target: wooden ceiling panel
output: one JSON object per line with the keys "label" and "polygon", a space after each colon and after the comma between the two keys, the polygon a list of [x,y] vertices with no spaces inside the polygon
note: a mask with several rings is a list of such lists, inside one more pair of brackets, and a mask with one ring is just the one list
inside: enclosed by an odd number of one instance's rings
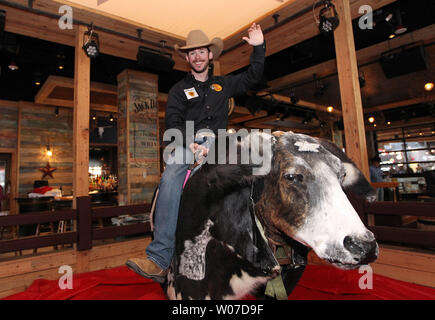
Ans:
{"label": "wooden ceiling panel", "polygon": [[[308,10],[306,13],[295,19],[276,28],[264,35],[267,42],[267,56],[271,55],[319,34],[319,31],[312,10]],[[223,74],[230,73],[243,67],[249,64],[249,58],[251,49],[249,45],[245,44],[223,55],[220,59]],[[370,5],[374,11],[397,0],[353,0],[351,3],[351,9],[352,19],[362,15],[358,11],[362,5]],[[283,19],[296,13],[303,9],[312,8],[314,1],[301,0],[293,2],[284,8],[287,13],[280,18]],[[236,34],[234,41],[240,42],[241,34]],[[314,10],[316,17],[320,9]],[[224,44],[227,46],[233,42],[229,41]],[[266,25],[270,24],[270,21]]]}

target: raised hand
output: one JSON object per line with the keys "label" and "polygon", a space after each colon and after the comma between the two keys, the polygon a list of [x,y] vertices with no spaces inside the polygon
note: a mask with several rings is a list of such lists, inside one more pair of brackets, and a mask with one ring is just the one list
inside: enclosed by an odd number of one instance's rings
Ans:
{"label": "raised hand", "polygon": [[253,46],[260,45],[264,42],[264,38],[263,33],[260,26],[255,23],[254,22],[248,30],[248,37],[243,37],[242,39],[246,41],[249,44]]}

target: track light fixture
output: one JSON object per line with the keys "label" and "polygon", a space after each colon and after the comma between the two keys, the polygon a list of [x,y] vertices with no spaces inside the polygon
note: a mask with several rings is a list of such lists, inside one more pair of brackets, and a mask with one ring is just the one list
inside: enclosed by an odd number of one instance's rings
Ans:
{"label": "track light fixture", "polygon": [[300,99],[296,96],[295,91],[295,89],[294,88],[292,89],[291,90],[289,94],[290,100],[292,104],[297,104],[299,100]]}
{"label": "track light fixture", "polygon": [[9,63],[8,67],[11,71],[15,71],[19,69],[18,65],[16,64],[14,60],[11,60],[10,65]]}
{"label": "track light fixture", "polygon": [[327,83],[323,83],[321,79],[317,79],[317,78],[316,74],[313,74],[313,79],[315,84],[315,88],[314,96],[318,98],[319,97],[323,96],[328,86],[328,84]]}
{"label": "track light fixture", "polygon": [[63,53],[59,53],[59,55],[58,53],[56,57],[57,59],[57,67],[59,70],[63,70],[65,66],[65,55]]}
{"label": "track light fixture", "polygon": [[395,28],[394,31],[395,34],[398,35],[405,33],[407,31],[407,27],[404,26],[402,20],[401,11],[400,13],[400,8],[396,8],[395,12],[396,20],[397,18],[397,23]]}
{"label": "track light fixture", "polygon": [[432,82],[427,82],[424,86],[424,87],[426,91],[429,91],[433,90],[434,86],[434,83]]}
{"label": "track light fixture", "polygon": [[339,24],[339,20],[337,12],[334,5],[331,1],[327,0],[326,2],[325,0],[325,7],[320,10],[319,17],[319,29],[322,34],[328,35],[332,33],[337,28]]}
{"label": "track light fixture", "polygon": [[390,27],[389,39],[392,39],[399,35],[400,35],[404,33],[409,29],[403,24],[402,20],[402,16],[400,10],[398,7],[394,9],[393,13],[389,12],[385,19],[385,20]]}
{"label": "track light fixture", "polygon": [[93,23],[91,23],[91,24],[88,28],[88,32],[85,32],[83,49],[88,57],[92,58],[96,58],[99,54],[99,40],[98,35],[93,29]]}
{"label": "track light fixture", "polygon": [[314,112],[307,112],[305,115],[304,119],[302,120],[302,124],[306,125],[306,124],[310,123],[313,119],[319,120],[319,119],[316,113]]}
{"label": "track light fixture", "polygon": [[42,83],[42,74],[39,72],[35,72],[34,75],[34,83],[36,86],[40,86]]}
{"label": "track light fixture", "polygon": [[359,80],[360,88],[362,88],[366,85],[366,81],[364,73],[361,70],[359,73]]}
{"label": "track light fixture", "polygon": [[3,36],[4,31],[5,29],[6,15],[6,11],[4,10],[0,10],[0,38],[4,37]]}
{"label": "track light fixture", "polygon": [[[159,71],[170,72],[173,68],[175,62],[172,57],[172,55],[162,50],[156,50],[142,46],[139,46],[136,58],[139,65],[155,71]],[[162,43],[162,49],[164,49],[164,43]]]}

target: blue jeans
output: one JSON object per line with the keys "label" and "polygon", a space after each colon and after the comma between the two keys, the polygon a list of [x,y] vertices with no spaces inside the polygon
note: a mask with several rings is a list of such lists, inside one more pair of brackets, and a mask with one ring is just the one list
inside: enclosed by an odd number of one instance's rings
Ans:
{"label": "blue jeans", "polygon": [[[147,257],[163,269],[169,268],[175,248],[175,238],[179,207],[181,197],[183,189],[183,184],[188,170],[191,163],[193,163],[194,157],[193,153],[188,149],[181,147],[177,147],[171,155],[166,163],[166,168],[162,175],[159,186],[159,192],[156,203],[154,227],[154,239],[148,246],[146,250]],[[202,144],[204,147],[209,148],[214,141],[214,137],[207,137]]]}
{"label": "blue jeans", "polygon": [[[165,170],[162,175],[159,186],[159,192],[156,203],[154,227],[154,239],[148,246],[146,251],[148,258],[154,262],[163,269],[168,269],[174,252],[175,242],[175,235],[178,216],[179,205],[183,188],[183,184],[193,155],[190,151],[178,146],[175,151],[171,156],[172,160],[177,159],[176,163],[167,162]],[[184,161],[180,161],[179,156],[182,154],[186,155]]]}

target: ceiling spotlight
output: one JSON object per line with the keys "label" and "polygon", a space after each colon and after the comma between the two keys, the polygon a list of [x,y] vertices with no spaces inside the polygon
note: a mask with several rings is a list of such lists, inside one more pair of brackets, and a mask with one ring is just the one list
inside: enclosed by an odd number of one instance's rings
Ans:
{"label": "ceiling spotlight", "polygon": [[160,50],[156,50],[139,45],[137,54],[136,59],[139,65],[140,66],[157,71],[171,72],[174,66],[175,62],[171,54],[163,51],[164,47]]}
{"label": "ceiling spotlight", "polygon": [[4,37],[3,36],[4,31],[5,27],[6,15],[6,11],[4,10],[0,10],[0,38]]}
{"label": "ceiling spotlight", "polygon": [[92,120],[96,121],[95,120],[97,119],[96,116],[95,112],[92,116]]}
{"label": "ceiling spotlight", "polygon": [[370,123],[374,123],[375,121],[375,120],[374,116],[370,116],[368,119],[369,124]]}
{"label": "ceiling spotlight", "polygon": [[327,0],[326,2],[325,0],[325,7],[320,10],[319,17],[319,29],[321,33],[327,35],[333,33],[333,31],[337,28],[339,24],[339,20],[337,12],[334,5],[330,2],[332,1]]}
{"label": "ceiling spotlight", "polygon": [[38,72],[35,72],[34,75],[34,83],[36,86],[40,86],[42,82],[42,73]]}
{"label": "ceiling spotlight", "polygon": [[306,125],[306,124],[310,123],[313,119],[314,118],[318,119],[317,115],[316,115],[312,112],[307,112],[305,115],[304,119],[302,120],[302,124]]}
{"label": "ceiling spotlight", "polygon": [[389,22],[392,18],[394,16],[392,15],[394,14],[390,13],[386,16],[385,21]]}
{"label": "ceiling spotlight", "polygon": [[59,70],[63,70],[64,68],[65,62],[64,64],[65,60],[65,56],[61,53],[60,53],[56,56],[57,60],[57,66]]}
{"label": "ceiling spotlight", "polygon": [[366,87],[365,86],[366,82],[364,74],[361,70],[359,73],[359,80],[360,88]]}
{"label": "ceiling spotlight", "polygon": [[434,87],[434,83],[431,82],[427,82],[424,86],[425,90],[428,91],[434,90],[433,89]]}
{"label": "ceiling spotlight", "polygon": [[397,21],[396,27],[395,27],[394,32],[397,36],[398,35],[405,33],[407,31],[407,27],[404,26],[402,22],[402,18],[399,7],[395,9],[395,14]]}
{"label": "ceiling spotlight", "polygon": [[317,79],[317,78],[316,74],[313,74],[313,78],[315,85],[315,89],[314,87],[315,93],[314,91],[314,96],[318,98],[324,95],[325,92],[328,87],[328,85],[327,83],[323,83],[321,79]]}
{"label": "ceiling spotlight", "polygon": [[391,125],[391,121],[387,121],[387,125]]}
{"label": "ceiling spotlight", "polygon": [[405,123],[409,121],[410,117],[409,113],[405,110],[402,109],[400,112],[400,116],[401,120],[403,120]]}
{"label": "ceiling spotlight", "polygon": [[296,95],[295,93],[295,89],[292,89],[290,92],[289,96],[290,98],[291,103],[294,104],[298,104],[296,103],[300,100],[299,99]]}
{"label": "ceiling spotlight", "polygon": [[11,71],[15,71],[19,69],[18,65],[16,64],[14,60],[12,60],[10,64],[9,63],[8,67]]}
{"label": "ceiling spotlight", "polygon": [[327,108],[327,112],[332,113],[334,109],[333,106],[328,106]]}
{"label": "ceiling spotlight", "polygon": [[88,26],[88,31],[85,33],[84,42],[83,48],[86,53],[87,56],[91,58],[96,58],[99,54],[99,40],[98,35],[93,29],[93,24],[92,22],[89,28]]}
{"label": "ceiling spotlight", "polygon": [[389,36],[389,39],[391,39],[395,38],[396,34],[395,36],[395,33],[391,33]]}
{"label": "ceiling spotlight", "polygon": [[109,121],[113,122],[114,120],[113,114],[111,112],[109,119]]}

